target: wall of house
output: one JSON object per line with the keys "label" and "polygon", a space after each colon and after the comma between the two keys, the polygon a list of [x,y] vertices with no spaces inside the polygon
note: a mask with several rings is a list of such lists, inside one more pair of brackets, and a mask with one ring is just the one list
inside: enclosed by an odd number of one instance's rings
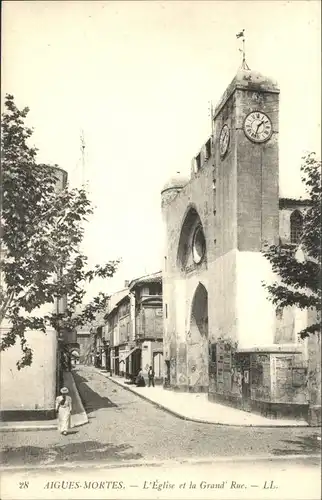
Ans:
{"label": "wall of house", "polygon": [[118,311],[119,337],[119,343],[120,345],[125,343],[128,342],[130,335],[131,320],[130,317],[130,300],[129,300],[124,303],[123,303],[118,307]]}
{"label": "wall of house", "polygon": [[[1,409],[5,419],[7,415],[11,418],[12,411],[19,416],[26,418],[26,412],[33,417],[37,412],[37,418],[47,417],[48,418],[54,418],[54,406],[56,394],[56,368],[57,346],[57,333],[53,330],[47,329],[46,334],[38,331],[26,331],[26,341],[33,351],[33,360],[31,366],[18,370],[16,364],[20,360],[22,355],[19,342],[0,354],[1,362],[0,370],[1,376],[1,389],[0,393]],[[5,334],[7,330],[2,328],[0,331],[1,335]]]}
{"label": "wall of house", "polygon": [[140,320],[138,323],[138,331],[142,336],[152,338],[159,339],[163,337],[163,324],[162,307],[158,306],[156,307],[153,305],[143,305],[139,314],[140,316]]}
{"label": "wall of house", "polygon": [[115,346],[119,345],[119,334],[118,319],[117,310],[111,314],[108,320],[108,333],[110,340],[110,342],[111,346]]}

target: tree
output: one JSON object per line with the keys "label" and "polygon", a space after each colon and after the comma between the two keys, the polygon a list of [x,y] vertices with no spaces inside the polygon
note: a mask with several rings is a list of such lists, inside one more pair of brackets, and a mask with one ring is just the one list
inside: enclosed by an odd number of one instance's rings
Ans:
{"label": "tree", "polygon": [[[22,358],[17,364],[18,369],[32,363],[32,351],[28,345],[25,334],[27,330],[40,330],[44,332],[49,324],[59,332],[70,331],[93,320],[98,312],[105,309],[109,296],[102,292],[84,307],[85,285],[96,277],[104,278],[112,277],[117,268],[118,260],[108,262],[103,266],[97,265],[92,269],[87,269],[87,258],[79,249],[84,236],[84,223],[93,211],[91,204],[84,189],[57,188],[57,169],[36,162],[37,150],[27,145],[32,135],[32,130],[26,126],[25,122],[29,109],[19,110],[15,104],[13,96],[7,93],[5,101],[5,110],[2,116],[1,153],[2,160],[1,177],[1,244],[0,325],[4,321],[9,324],[9,330],[1,342],[0,350],[8,349],[20,339]],[[67,297],[67,307],[62,311],[40,314],[39,309],[42,305],[54,302]]]}
{"label": "tree", "polygon": [[293,245],[273,245],[266,249],[264,254],[270,262],[274,271],[279,277],[281,281],[275,281],[272,285],[264,284],[269,293],[270,300],[281,309],[290,306],[295,306],[300,309],[304,309],[316,311],[316,321],[298,333],[302,339],[321,330],[321,302],[322,298],[321,285],[321,204],[322,200],[321,183],[321,161],[316,158],[316,153],[310,153],[303,157],[303,162],[301,167],[302,179],[309,197],[309,207],[304,211],[303,230],[299,244],[296,249]]}

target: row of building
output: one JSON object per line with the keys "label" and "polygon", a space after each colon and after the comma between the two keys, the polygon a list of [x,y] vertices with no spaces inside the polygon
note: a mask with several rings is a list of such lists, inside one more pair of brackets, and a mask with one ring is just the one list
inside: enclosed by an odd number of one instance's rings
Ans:
{"label": "row of building", "polygon": [[154,367],[156,383],[163,383],[163,321],[162,298],[162,278],[161,271],[150,275],[141,277],[125,283],[124,289],[112,295],[109,302],[108,310],[97,319],[95,324],[78,332],[77,336],[80,352],[79,363],[93,364],[104,369],[116,375],[122,376],[134,380],[141,368],[146,372],[150,365]]}

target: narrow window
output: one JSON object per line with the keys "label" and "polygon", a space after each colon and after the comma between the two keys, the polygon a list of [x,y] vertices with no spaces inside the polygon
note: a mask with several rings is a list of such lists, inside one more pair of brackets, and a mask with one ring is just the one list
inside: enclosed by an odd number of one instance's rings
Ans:
{"label": "narrow window", "polygon": [[196,170],[199,171],[201,167],[201,157],[200,153],[196,156],[195,161],[196,159]]}
{"label": "narrow window", "polygon": [[208,160],[211,156],[211,139],[210,137],[206,144],[206,157]]}

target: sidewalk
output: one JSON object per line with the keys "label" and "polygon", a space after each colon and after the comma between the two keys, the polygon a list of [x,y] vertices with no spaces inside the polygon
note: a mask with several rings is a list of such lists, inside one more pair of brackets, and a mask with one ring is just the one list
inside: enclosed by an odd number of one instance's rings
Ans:
{"label": "sidewalk", "polygon": [[164,389],[160,386],[152,387],[138,387],[125,383],[125,379],[121,377],[108,375],[105,371],[97,369],[99,373],[115,383],[136,394],[142,398],[182,419],[203,423],[231,426],[270,427],[309,427],[308,422],[299,420],[272,419],[259,415],[216,403],[208,401],[208,395],[204,393],[182,393]]}
{"label": "sidewalk", "polygon": [[[73,377],[72,372],[64,372],[64,385],[69,388],[69,393],[72,398],[73,405],[71,419],[71,427],[77,427],[88,423],[88,418],[86,413]],[[0,424],[0,432],[21,431],[48,430],[52,430],[57,429],[57,419],[51,420],[27,421],[18,421],[16,422],[10,421],[5,422],[1,420]]]}
{"label": "sidewalk", "polygon": [[72,397],[72,401],[73,407],[72,405],[71,423],[71,427],[76,427],[81,426],[88,423],[88,417],[85,410],[77,388],[72,372],[64,372],[64,385],[68,388],[70,392],[70,396]]}

